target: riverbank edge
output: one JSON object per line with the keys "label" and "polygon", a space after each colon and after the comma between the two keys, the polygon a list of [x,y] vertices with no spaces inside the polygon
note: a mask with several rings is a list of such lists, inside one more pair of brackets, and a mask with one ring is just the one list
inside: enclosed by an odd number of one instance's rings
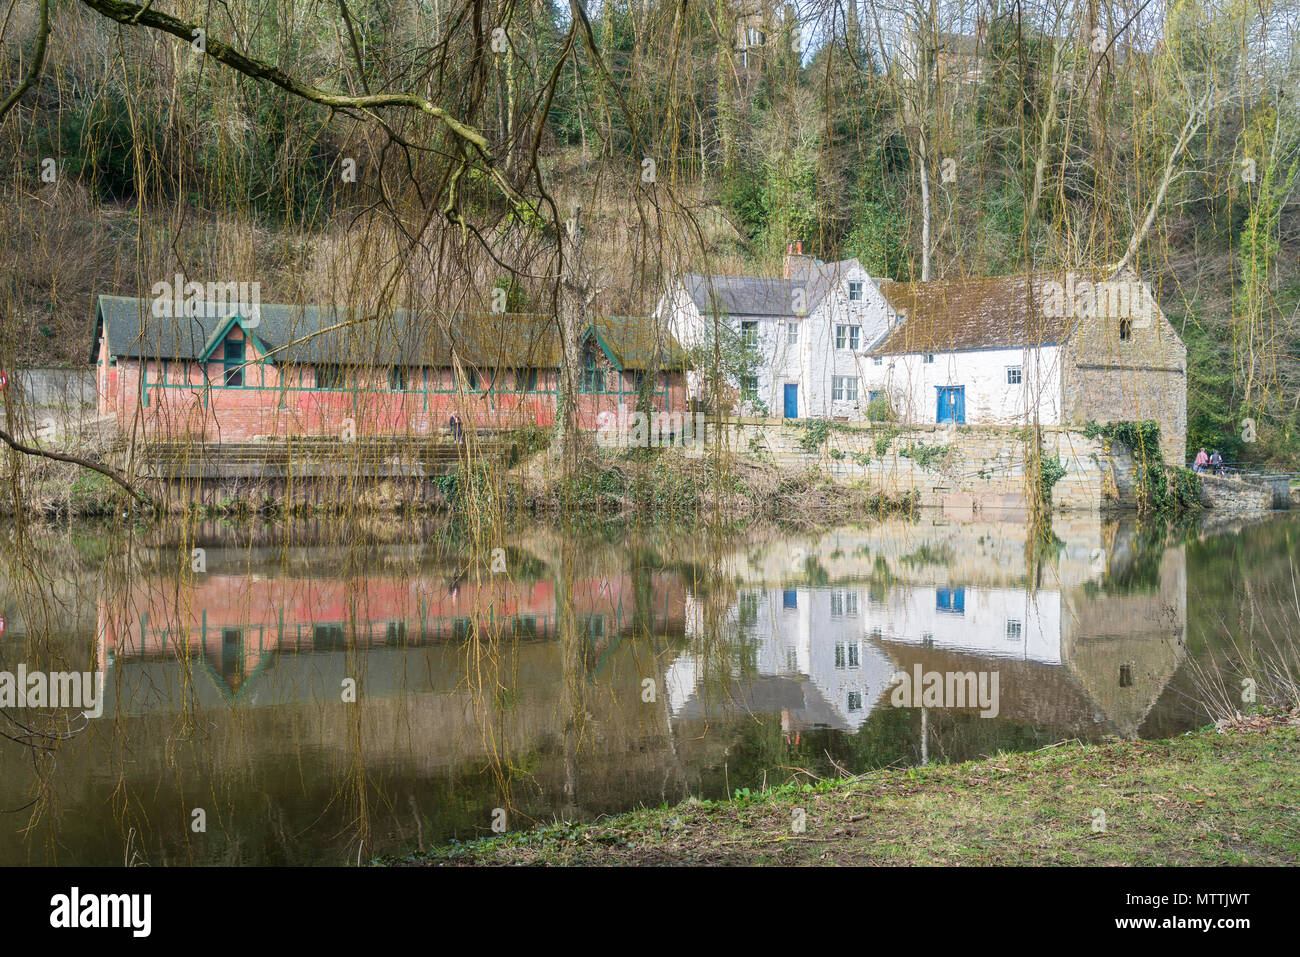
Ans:
{"label": "riverbank edge", "polygon": [[558,823],[374,861],[378,865],[818,865],[1279,865],[1300,863],[1300,709],[1229,721],[1169,739],[1085,745],[1070,741],[1030,753],[1004,753],[958,764],[885,769],[846,779],[788,784],[728,801],[688,800],[676,805],[630,811],[589,824]]}

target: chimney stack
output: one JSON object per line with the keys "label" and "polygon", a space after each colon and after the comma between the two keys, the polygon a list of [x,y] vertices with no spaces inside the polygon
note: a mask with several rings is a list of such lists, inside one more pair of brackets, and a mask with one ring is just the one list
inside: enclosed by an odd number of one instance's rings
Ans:
{"label": "chimney stack", "polygon": [[813,257],[803,255],[801,239],[788,244],[783,267],[783,278],[790,279],[806,273]]}

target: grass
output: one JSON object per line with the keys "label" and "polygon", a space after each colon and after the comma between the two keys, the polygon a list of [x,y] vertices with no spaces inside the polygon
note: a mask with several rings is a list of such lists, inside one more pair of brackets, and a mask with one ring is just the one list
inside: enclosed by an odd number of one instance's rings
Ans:
{"label": "grass", "polygon": [[912,865],[1276,865],[1300,862],[1300,711],[1251,718],[1161,741],[1119,742],[1093,746],[1065,743],[1028,754],[1003,754],[962,764],[876,771],[847,780],[785,785],[757,795],[739,792],[731,802],[691,801],[672,807],[637,810],[589,826],[565,823],[438,848],[428,853],[380,860],[380,864],[545,865],[783,864]]}

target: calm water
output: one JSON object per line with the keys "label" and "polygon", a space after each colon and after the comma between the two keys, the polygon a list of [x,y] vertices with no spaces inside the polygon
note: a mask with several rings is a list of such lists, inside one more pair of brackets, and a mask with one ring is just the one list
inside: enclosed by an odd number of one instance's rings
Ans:
{"label": "calm water", "polygon": [[[1293,647],[1298,639],[1291,586],[1300,540],[1300,514],[1250,524],[1174,531],[1091,517],[1057,517],[1052,543],[1030,543],[1021,516],[964,524],[929,515],[812,535],[631,532],[575,537],[541,526],[474,549],[443,526],[344,522],[204,525],[142,531],[98,526],[12,531],[0,573],[0,671],[71,670],[103,673],[103,715],[87,722],[70,709],[6,709],[0,712],[0,863],[346,863],[489,832],[498,807],[511,828],[784,782],[802,771],[825,775],[1116,736],[1165,736],[1205,723],[1197,677],[1258,641]],[[890,700],[894,675],[924,672],[998,674],[998,715],[990,719],[973,709],[897,707]]]}

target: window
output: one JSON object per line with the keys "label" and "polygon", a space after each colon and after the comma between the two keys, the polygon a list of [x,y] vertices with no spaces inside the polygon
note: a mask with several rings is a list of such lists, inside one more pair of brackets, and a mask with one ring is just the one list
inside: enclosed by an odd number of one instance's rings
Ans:
{"label": "window", "polygon": [[758,379],[757,375],[745,375],[740,378],[741,395],[744,400],[753,400],[757,398],[758,392]]}
{"label": "window", "polygon": [[476,369],[470,369],[466,371],[467,388],[469,392],[477,391],[478,387],[478,374]]}
{"label": "window", "polygon": [[837,669],[844,669],[846,661],[846,648],[844,644],[840,643],[835,645],[834,650],[834,667]]}
{"label": "window", "polygon": [[860,645],[857,641],[849,644],[847,648],[848,654],[848,666],[852,668],[860,667]]}
{"label": "window", "polygon": [[318,650],[327,650],[334,651],[346,649],[345,633],[343,624],[319,624],[313,626],[313,649]]}
{"label": "window", "polygon": [[836,349],[842,349],[847,348],[855,350],[859,348],[860,338],[860,327],[855,325],[836,325]]}
{"label": "window", "polygon": [[741,334],[743,342],[747,345],[753,345],[757,343],[758,339],[758,323],[754,320],[741,321]]}
{"label": "window", "polygon": [[784,589],[782,598],[783,609],[797,609],[797,590],[793,589]]}
{"label": "window", "polygon": [[850,281],[848,284],[848,297],[850,301],[863,301],[864,285],[863,281]]}
{"label": "window", "polygon": [[799,340],[799,325],[795,322],[787,322],[787,343],[790,345],[797,345]]}
{"label": "window", "polygon": [[389,371],[389,389],[392,391],[405,391],[407,387],[407,370],[403,367],[392,367]]}
{"label": "window", "polygon": [[1122,318],[1119,323],[1119,337],[1121,341],[1129,341],[1132,337],[1132,320],[1129,318]]}
{"label": "window", "polygon": [[832,618],[845,617],[857,617],[859,610],[859,597],[857,592],[846,589],[832,589],[831,594],[831,609],[830,613]]}
{"label": "window", "polygon": [[873,366],[881,366],[883,363],[883,358],[880,356],[873,356]]}
{"label": "window", "polygon": [[407,643],[407,624],[403,621],[392,621],[387,624],[386,633],[386,644],[391,645],[399,645]]}
{"label": "window", "polygon": [[1008,619],[1006,623],[1006,640],[1017,641],[1021,640],[1022,634],[1022,621],[1015,619]]}
{"label": "window", "polygon": [[832,401],[858,401],[858,379],[854,377],[832,377]]}
{"label": "window", "polygon": [[533,392],[537,391],[538,385],[538,369],[525,369],[516,371],[515,378],[517,391],[524,392]]}
{"label": "window", "polygon": [[1119,670],[1119,687],[1133,687],[1133,670],[1131,664],[1122,664]]}
{"label": "window", "polygon": [[862,710],[862,696],[860,691],[848,692],[847,699],[847,710],[850,712],[856,712]]}
{"label": "window", "polygon": [[223,364],[224,368],[224,386],[239,387],[244,385],[245,344],[243,340],[228,339],[225,343]]}
{"label": "window", "polygon": [[936,610],[943,612],[955,614],[964,614],[964,588],[945,588],[936,590]]}
{"label": "window", "polygon": [[923,358],[923,363],[929,364],[934,362],[934,354],[925,354]]}
{"label": "window", "polygon": [[738,621],[743,626],[751,626],[758,623],[759,600],[760,594],[756,592],[740,593],[738,604]]}
{"label": "window", "polygon": [[345,372],[342,367],[330,365],[315,366],[316,389],[340,390],[346,388],[346,381]]}
{"label": "window", "polygon": [[1006,372],[1006,380],[1008,385],[1017,385],[1022,383],[1022,367],[1018,366],[1009,366]]}

